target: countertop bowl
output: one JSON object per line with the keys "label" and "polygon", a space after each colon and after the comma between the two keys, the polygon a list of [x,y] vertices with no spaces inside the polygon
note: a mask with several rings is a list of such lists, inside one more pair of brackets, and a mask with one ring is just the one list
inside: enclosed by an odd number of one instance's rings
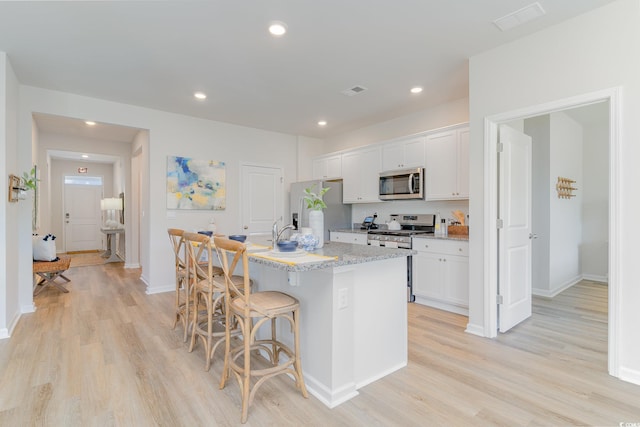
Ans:
{"label": "countertop bowl", "polygon": [[231,235],[230,234],[229,239],[237,241],[243,243],[246,241],[247,236],[245,235]]}
{"label": "countertop bowl", "polygon": [[294,241],[288,241],[284,240],[286,241],[281,241],[277,242],[277,246],[279,251],[284,252],[292,252],[296,250],[297,248],[298,242]]}

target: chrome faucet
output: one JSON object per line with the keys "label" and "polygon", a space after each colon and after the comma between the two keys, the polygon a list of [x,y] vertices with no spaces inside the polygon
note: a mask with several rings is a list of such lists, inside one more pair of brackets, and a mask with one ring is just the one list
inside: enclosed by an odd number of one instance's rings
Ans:
{"label": "chrome faucet", "polygon": [[276,220],[273,225],[272,232],[272,241],[274,248],[275,248],[283,232],[287,230],[288,229],[295,229],[295,227],[291,224],[284,226],[282,229],[278,230],[278,223]]}

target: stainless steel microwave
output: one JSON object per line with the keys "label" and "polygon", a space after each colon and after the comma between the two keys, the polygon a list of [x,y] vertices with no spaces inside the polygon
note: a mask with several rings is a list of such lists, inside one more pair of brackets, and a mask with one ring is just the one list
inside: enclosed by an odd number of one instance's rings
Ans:
{"label": "stainless steel microwave", "polygon": [[397,200],[424,199],[424,168],[414,168],[412,169],[397,170],[380,173],[379,182],[379,200]]}

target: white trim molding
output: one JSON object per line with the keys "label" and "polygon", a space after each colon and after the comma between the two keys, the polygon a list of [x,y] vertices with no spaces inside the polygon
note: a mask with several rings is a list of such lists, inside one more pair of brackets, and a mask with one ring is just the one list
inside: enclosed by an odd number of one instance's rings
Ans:
{"label": "white trim molding", "polygon": [[[483,229],[484,237],[484,304],[484,337],[497,337],[498,321],[498,311],[496,302],[498,277],[497,268],[498,262],[496,221],[497,217],[497,159],[496,153],[497,145],[497,129],[499,124],[519,119],[524,119],[605,101],[609,101],[609,263],[609,290],[608,325],[609,329],[608,358],[609,375],[620,377],[619,367],[620,293],[619,289],[621,241],[620,229],[621,219],[621,201],[620,190],[622,171],[620,160],[620,142],[622,87],[611,88],[485,117],[484,126],[484,213],[485,217]],[[625,377],[639,379],[638,373],[626,370]]]}

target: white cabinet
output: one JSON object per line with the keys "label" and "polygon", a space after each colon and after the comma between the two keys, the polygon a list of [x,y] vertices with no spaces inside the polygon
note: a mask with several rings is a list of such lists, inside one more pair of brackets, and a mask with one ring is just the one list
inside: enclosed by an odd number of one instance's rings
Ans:
{"label": "white cabinet", "polygon": [[469,195],[469,129],[466,127],[438,133],[427,136],[425,147],[425,188],[427,200],[441,200],[468,199]]}
{"label": "white cabinet", "polygon": [[382,148],[382,170],[384,171],[409,168],[424,167],[425,163],[425,137],[421,136],[386,144]]}
{"label": "white cabinet", "polygon": [[367,245],[367,233],[356,233],[342,232],[338,232],[330,231],[330,239],[331,241],[363,245]]}
{"label": "white cabinet", "polygon": [[343,203],[365,203],[380,202],[379,197],[379,176],[381,164],[381,151],[380,147],[374,147],[351,151],[342,155],[343,199]]}
{"label": "white cabinet", "polygon": [[424,238],[413,238],[413,249],[419,252],[412,257],[413,269],[413,291],[416,298],[416,302],[427,305],[461,314],[468,315],[468,271],[468,241],[460,240],[444,240]]}
{"label": "white cabinet", "polygon": [[342,178],[342,155],[330,155],[314,158],[312,165],[312,173],[313,179],[317,179]]}

